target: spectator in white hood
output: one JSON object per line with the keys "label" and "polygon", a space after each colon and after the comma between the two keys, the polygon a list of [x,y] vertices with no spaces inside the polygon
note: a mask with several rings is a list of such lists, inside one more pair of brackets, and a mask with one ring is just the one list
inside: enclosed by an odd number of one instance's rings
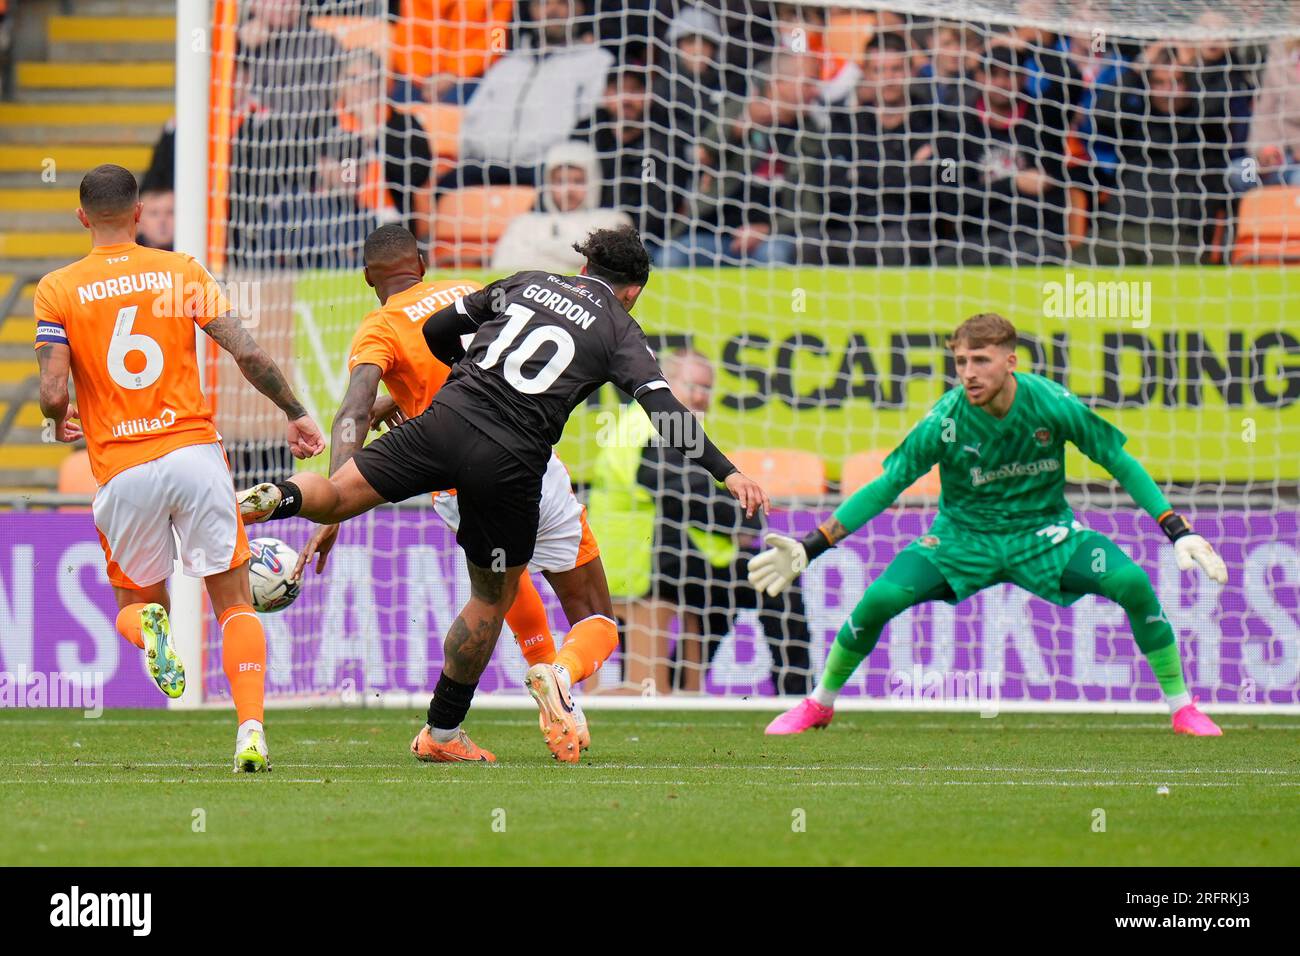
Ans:
{"label": "spectator in white hood", "polygon": [[584,0],[531,0],[522,5],[535,29],[518,48],[493,63],[464,110],[460,130],[460,181],[439,184],[444,187],[499,183],[533,183],[531,174],[553,144],[566,140],[575,126],[593,113],[599,103],[613,56],[595,44],[583,17]]}
{"label": "spectator in white hood", "polygon": [[568,141],[552,146],[546,155],[539,192],[540,211],[526,214],[513,220],[497,245],[491,264],[492,270],[507,272],[537,269],[560,274],[576,274],[586,262],[585,257],[573,249],[574,243],[579,242],[593,230],[615,228],[632,224],[629,215],[615,210],[599,208],[602,186],[599,161],[591,146],[581,141]]}

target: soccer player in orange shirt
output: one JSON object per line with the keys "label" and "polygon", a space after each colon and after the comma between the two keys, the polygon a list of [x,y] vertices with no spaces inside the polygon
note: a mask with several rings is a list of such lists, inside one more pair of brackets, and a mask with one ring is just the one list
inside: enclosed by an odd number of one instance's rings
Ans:
{"label": "soccer player in orange shirt", "polygon": [[[367,315],[353,337],[348,360],[350,383],[332,427],[330,473],[334,474],[362,448],[368,428],[384,420],[393,426],[426,410],[451,370],[431,353],[423,335],[423,323],[433,313],[482,286],[469,280],[424,280],[426,264],[413,234],[395,223],[375,230],[365,242],[365,277],[382,305]],[[589,563],[599,555],[598,545],[586,522],[585,511],[572,492],[569,474],[553,452],[543,484],[536,549],[527,569],[532,572],[561,573]],[[555,663],[556,650],[542,600],[528,572],[520,576],[517,595],[505,617],[529,665]],[[298,577],[315,556],[317,573],[321,573],[338,535],[338,524],[322,525],[301,553],[294,575]],[[440,761],[462,759],[459,738],[412,748],[421,759]],[[435,510],[456,531],[461,521],[455,492],[435,492]],[[585,716],[574,700],[580,750],[591,744]],[[580,620],[588,611],[570,601],[564,612],[573,620]],[[392,398],[376,394],[381,380]]]}
{"label": "soccer player in orange shirt", "polygon": [[[226,458],[199,380],[195,324],[232,355],[246,379],[287,414],[287,441],[295,457],[307,458],[324,450],[324,438],[270,357],[252,339],[211,275],[190,255],[138,246],[134,240],[141,211],[134,174],[108,163],[91,170],[81,182],[78,220],[91,232],[92,250],[85,258],[43,277],[35,294],[36,346],[41,379],[40,404],[61,442],[85,438],[97,489],[92,509],[119,610],[116,629],[145,653],[149,672],[162,691],[174,699],[184,692],[185,672],[171,641],[166,583],[178,553],[188,575],[202,577],[222,631],[224,666],[238,718],[235,769],[254,772],[270,769],[263,724],[265,634],[253,608],[248,573],[249,550]],[[69,399],[69,373],[76,388],[76,404]]]}

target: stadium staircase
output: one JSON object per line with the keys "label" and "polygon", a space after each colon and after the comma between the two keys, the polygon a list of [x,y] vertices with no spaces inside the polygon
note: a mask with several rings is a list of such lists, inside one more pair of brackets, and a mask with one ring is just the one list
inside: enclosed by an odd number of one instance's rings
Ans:
{"label": "stadium staircase", "polygon": [[57,486],[59,466],[70,452],[69,446],[42,441],[42,418],[37,402],[36,366],[32,356],[33,298],[36,283],[44,273],[79,258],[88,248],[88,235],[74,219],[80,175],[101,162],[115,162],[141,174],[149,164],[153,144],[174,110],[174,4],[159,0],[30,0],[17,4],[13,49],[13,85],[0,105],[0,490],[49,490]]}

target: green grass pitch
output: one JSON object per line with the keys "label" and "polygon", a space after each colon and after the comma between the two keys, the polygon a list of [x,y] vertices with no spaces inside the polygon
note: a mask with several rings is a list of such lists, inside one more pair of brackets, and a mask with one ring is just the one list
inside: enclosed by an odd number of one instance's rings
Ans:
{"label": "green grass pitch", "polygon": [[0,864],[73,865],[206,864],[872,864],[1295,865],[1300,863],[1300,717],[1222,717],[1223,739],[1177,738],[1160,716],[1015,714],[992,719],[957,713],[843,713],[829,729],[792,738],[765,738],[761,732],[770,714],[591,711],[594,746],[582,766],[558,766],[545,749],[531,713],[478,710],[466,727],[501,760],[497,765],[421,765],[406,751],[420,716],[398,711],[327,710],[270,712],[268,722],[274,773],[239,777],[229,770],[234,726],[230,713],[107,712],[100,719],[48,710],[0,712]]}

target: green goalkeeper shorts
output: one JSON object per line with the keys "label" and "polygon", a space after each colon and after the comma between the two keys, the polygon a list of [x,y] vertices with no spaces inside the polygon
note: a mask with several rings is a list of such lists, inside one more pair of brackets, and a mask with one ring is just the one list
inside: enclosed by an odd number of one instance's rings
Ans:
{"label": "green goalkeeper shorts", "polygon": [[954,593],[947,601],[954,604],[992,585],[1010,582],[1054,604],[1069,606],[1083,595],[1061,591],[1061,579],[1066,566],[1081,547],[1090,544],[1102,555],[1110,543],[1105,536],[1083,526],[1067,511],[1037,530],[1006,532],[981,532],[960,526],[939,513],[928,530],[905,548],[928,560],[942,573]]}

